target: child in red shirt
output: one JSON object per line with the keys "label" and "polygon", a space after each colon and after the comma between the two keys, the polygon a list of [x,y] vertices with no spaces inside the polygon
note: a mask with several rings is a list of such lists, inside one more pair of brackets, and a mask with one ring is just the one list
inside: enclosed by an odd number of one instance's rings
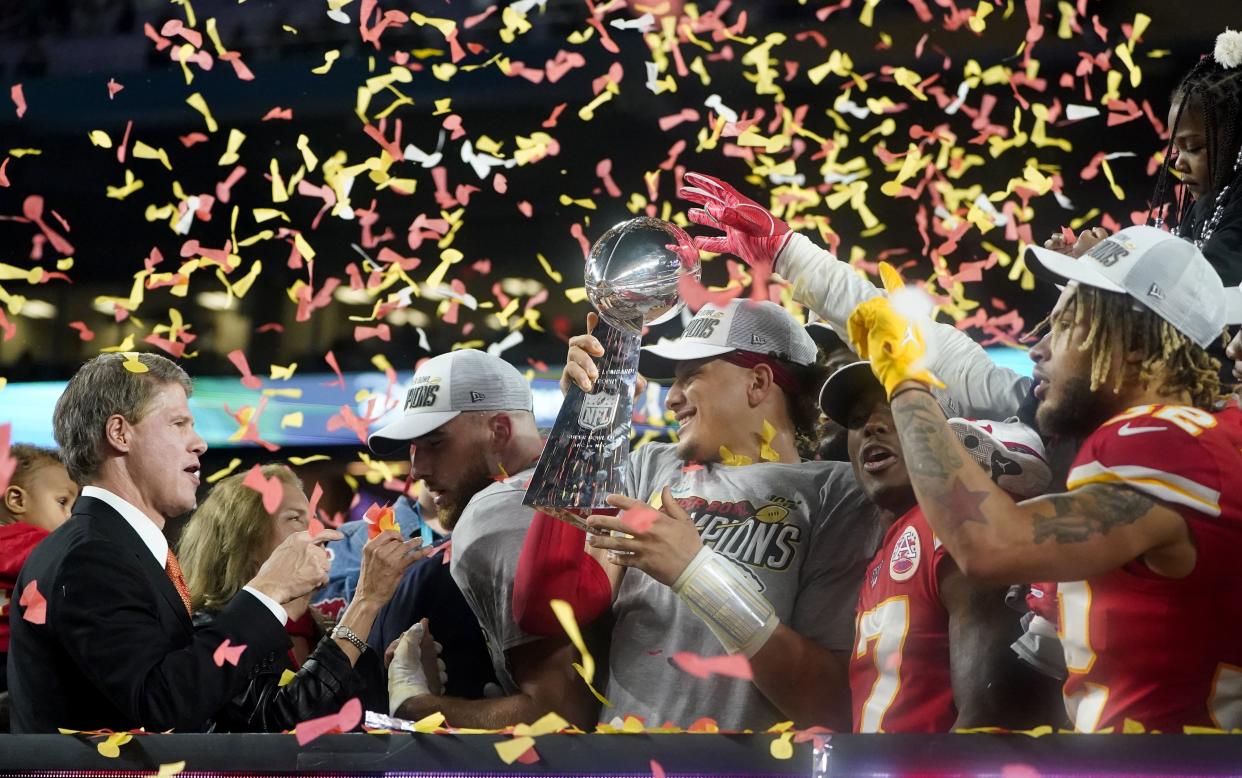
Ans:
{"label": "child in red shirt", "polygon": [[[14,590],[19,571],[37,544],[70,517],[73,504],[79,494],[79,487],[71,479],[56,450],[18,444],[11,448],[10,455],[18,463],[10,481],[0,494],[0,694],[7,694],[7,683],[5,669],[9,644],[9,615],[13,605],[21,596]],[[0,721],[0,731],[7,731],[7,721]]]}

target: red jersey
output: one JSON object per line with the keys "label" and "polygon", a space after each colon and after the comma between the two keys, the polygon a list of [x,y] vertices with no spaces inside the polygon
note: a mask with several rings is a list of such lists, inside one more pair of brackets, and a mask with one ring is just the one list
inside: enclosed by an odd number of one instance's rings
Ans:
{"label": "red jersey", "polygon": [[1059,584],[1059,630],[1069,674],[1064,690],[1067,708],[1077,730],[1088,732],[1110,727],[1119,732],[1128,717],[1150,730],[1181,732],[1184,726],[1242,728],[1242,607],[1236,595],[1242,582],[1236,551],[1242,546],[1242,414],[1234,407],[1216,414],[1188,406],[1148,405],[1133,408],[1103,424],[1087,438],[1067,478],[1069,492],[1098,483],[1123,484],[1180,511],[1197,550],[1194,570],[1182,580],[1159,576],[1137,559],[1112,572],[1083,581]]}
{"label": "red jersey", "polygon": [[893,523],[868,568],[858,600],[854,651],[849,665],[854,732],[949,732],[957,717],[951,680],[947,609],[941,604],[937,567],[948,554],[935,538],[920,508],[916,507]]}
{"label": "red jersey", "polygon": [[14,591],[17,578],[21,568],[37,544],[49,535],[47,531],[24,522],[17,522],[0,526],[0,653],[8,653],[10,634],[9,620],[11,611],[20,594]]}

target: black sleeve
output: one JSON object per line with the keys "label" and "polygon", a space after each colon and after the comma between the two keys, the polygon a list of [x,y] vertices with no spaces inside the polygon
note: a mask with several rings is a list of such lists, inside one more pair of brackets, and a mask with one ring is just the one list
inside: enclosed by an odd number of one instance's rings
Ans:
{"label": "black sleeve", "polygon": [[1227,205],[1210,238],[1202,245],[1202,252],[1216,270],[1225,286],[1236,286],[1242,282],[1242,197]]}
{"label": "black sleeve", "polygon": [[217,718],[218,731],[280,732],[294,728],[300,722],[334,713],[353,697],[363,696],[364,686],[360,672],[363,661],[374,654],[368,651],[359,659],[358,668],[351,666],[347,657],[333,639],[325,636],[291,680],[281,687],[280,680],[291,664],[285,652],[270,654],[256,670],[246,690],[232,700]]}
{"label": "black sleeve", "polygon": [[[61,643],[84,675],[120,711],[149,730],[202,731],[216,712],[245,688],[257,663],[271,652],[287,650],[290,642],[284,628],[258,599],[246,592],[239,593],[220,613],[209,627],[195,631],[187,646],[181,636],[170,636],[161,621],[146,578],[119,559],[112,544],[89,543],[78,546],[66,556],[53,585],[48,588],[48,625],[62,637]],[[233,645],[247,645],[236,666],[225,662],[218,667],[213,659],[216,649],[226,638]]]}

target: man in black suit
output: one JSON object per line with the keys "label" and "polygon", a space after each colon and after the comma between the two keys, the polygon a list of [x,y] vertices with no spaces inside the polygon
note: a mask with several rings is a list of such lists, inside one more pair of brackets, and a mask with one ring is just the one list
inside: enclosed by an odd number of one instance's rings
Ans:
{"label": "man in black suit", "polygon": [[[214,713],[245,688],[252,669],[269,655],[289,649],[283,606],[326,582],[329,562],[322,544],[341,535],[327,530],[312,540],[306,531],[291,536],[274,551],[257,574],[206,630],[195,632],[190,621],[188,592],[178,564],[162,532],[165,521],[195,508],[200,456],[208,446],[196,432],[188,405],[191,383],[183,369],[159,355],[102,354],[83,365],[68,384],[54,411],[54,431],[71,476],[84,487],[70,519],[35,549],[18,577],[18,593],[33,583],[46,612],[30,601],[11,610],[12,637],[8,665],[14,733],[56,732],[57,728],[195,732],[209,729]],[[236,657],[225,657],[231,647],[244,647]]]}

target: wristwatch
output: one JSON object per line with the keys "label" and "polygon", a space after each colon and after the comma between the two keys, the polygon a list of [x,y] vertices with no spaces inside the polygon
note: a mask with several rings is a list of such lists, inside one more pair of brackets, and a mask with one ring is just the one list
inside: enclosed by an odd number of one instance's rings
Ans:
{"label": "wristwatch", "polygon": [[363,640],[347,626],[339,624],[333,628],[329,636],[334,639],[344,639],[356,647],[360,653],[365,653],[369,647],[367,643]]}

